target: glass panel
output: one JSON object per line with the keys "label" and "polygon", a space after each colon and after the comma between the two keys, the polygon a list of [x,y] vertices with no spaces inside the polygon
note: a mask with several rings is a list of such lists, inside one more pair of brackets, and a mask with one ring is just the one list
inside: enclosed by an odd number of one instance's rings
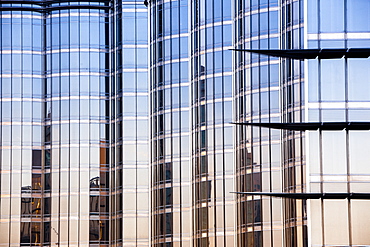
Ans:
{"label": "glass panel", "polygon": [[348,204],[347,200],[324,200],[324,233],[325,245],[349,245],[349,236],[348,213]]}
{"label": "glass panel", "polygon": [[322,163],[323,167],[322,169],[324,174],[331,174],[333,175],[346,174],[346,135],[345,131],[337,132],[339,131],[322,131]]}
{"label": "glass panel", "polygon": [[347,9],[348,7],[347,13],[347,17],[348,19],[347,24],[347,28],[349,32],[369,32],[370,30],[370,24],[368,21],[368,17],[370,14],[370,2],[367,0],[349,0],[351,1],[347,1]]}
{"label": "glass panel", "polygon": [[352,240],[352,245],[357,246],[365,246],[369,244],[370,242],[370,237],[366,230],[369,229],[370,225],[370,212],[368,209],[370,206],[370,202],[366,200],[351,200],[351,216],[352,224],[351,222]]}
{"label": "glass panel", "polygon": [[370,74],[369,70],[370,66],[370,59],[348,59],[348,89],[349,97],[348,95],[350,101],[370,101],[370,86],[368,82],[370,79]]}
{"label": "glass panel", "polygon": [[344,0],[326,0],[324,1],[320,1],[320,28],[321,32],[343,32],[344,30]]}
{"label": "glass panel", "polygon": [[321,101],[345,101],[345,82],[344,78],[345,78],[344,74],[345,70],[344,65],[344,59],[336,60],[321,60]]}

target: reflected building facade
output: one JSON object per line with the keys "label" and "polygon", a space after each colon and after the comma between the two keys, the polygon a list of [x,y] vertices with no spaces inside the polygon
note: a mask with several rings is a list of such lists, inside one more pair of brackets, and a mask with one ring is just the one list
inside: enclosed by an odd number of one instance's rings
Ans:
{"label": "reflected building facade", "polygon": [[148,148],[147,128],[148,124],[147,52],[147,11],[141,1],[0,1],[1,91],[1,128],[0,209],[1,213],[0,232],[0,246],[78,246],[147,246],[149,233],[148,168],[147,156]]}
{"label": "reflected building facade", "polygon": [[[369,122],[369,59],[341,55],[336,57],[330,56],[303,60],[281,57],[268,56],[245,52],[235,52],[235,121],[242,123],[293,123],[297,126],[304,123],[361,122]],[[300,131],[285,129],[281,130],[240,125],[235,128],[236,144],[237,191],[300,193],[368,193],[370,180],[368,165],[369,158],[365,149],[369,148],[368,136],[370,130],[323,129]],[[370,10],[370,1],[360,0],[319,1],[315,0],[282,0],[250,1],[235,1],[235,48],[257,50],[339,49],[340,48],[368,48],[370,27],[365,19]],[[238,246],[365,246],[370,244],[370,240],[363,227],[369,225],[370,221],[366,209],[370,204],[369,200],[341,199],[292,199],[254,195],[240,195],[237,200],[237,236]]]}
{"label": "reflected building facade", "polygon": [[[278,58],[264,56],[242,52],[235,52],[235,59],[234,116],[236,122],[280,122],[281,114],[281,109],[279,101],[281,91],[279,74],[280,62]],[[236,191],[263,192],[277,192],[281,190],[282,179],[281,160],[280,130],[271,130],[264,128],[237,126],[235,130],[236,178]],[[280,246],[283,238],[283,220],[281,199],[256,196],[238,196],[237,201],[237,240],[238,246]],[[235,30],[234,43],[236,48],[243,49],[278,49],[281,36],[279,26],[280,6],[279,1],[241,1],[235,2]]]}
{"label": "reflected building facade", "polygon": [[367,19],[370,12],[370,2],[366,0],[198,0],[162,0],[146,1],[147,9],[142,1],[110,0],[72,1],[4,1],[0,1],[0,115],[1,119],[0,194],[0,246],[183,246],[368,246],[370,242],[366,229],[370,225],[369,200],[330,199],[312,200],[272,197],[257,195],[234,195],[229,192],[283,192],[287,194],[369,192],[370,178],[369,160],[370,130],[311,130],[303,131],[234,125],[229,122],[247,123],[341,123],[370,121],[370,59],[345,56],[303,60],[241,52],[231,52],[230,48],[257,50],[284,50],[370,47],[370,25]]}
{"label": "reflected building facade", "polygon": [[232,2],[220,0],[202,1],[180,1],[149,1],[150,23],[150,51],[151,139],[152,150],[151,159],[152,230],[151,242],[153,246],[234,246],[235,226],[235,210],[234,195],[230,193],[234,188],[233,146],[232,117],[232,52],[227,49],[232,48]]}

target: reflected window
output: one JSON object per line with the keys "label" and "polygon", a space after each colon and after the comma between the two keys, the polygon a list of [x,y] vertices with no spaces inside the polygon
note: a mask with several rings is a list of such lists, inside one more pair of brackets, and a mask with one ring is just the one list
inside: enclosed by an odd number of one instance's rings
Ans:
{"label": "reflected window", "polygon": [[32,199],[30,198],[21,198],[21,213],[22,217],[30,217],[32,210]]}
{"label": "reflected window", "polygon": [[42,223],[36,222],[32,222],[31,231],[31,243],[40,243],[41,241],[41,229],[40,224]]}
{"label": "reflected window", "polygon": [[30,235],[31,226],[31,222],[21,222],[20,229],[20,243],[30,243],[31,239],[31,233]]}
{"label": "reflected window", "polygon": [[90,198],[90,213],[99,212],[99,196],[93,195],[91,195]]}
{"label": "reflected window", "polygon": [[32,174],[32,190],[41,190],[42,186],[41,185],[41,174]]}
{"label": "reflected window", "polygon": [[99,227],[100,229],[99,224],[99,220],[90,220],[90,227],[89,231],[90,241],[98,241],[100,238]]}
{"label": "reflected window", "polygon": [[32,168],[35,169],[41,169],[42,163],[42,151],[40,150],[32,150]]}

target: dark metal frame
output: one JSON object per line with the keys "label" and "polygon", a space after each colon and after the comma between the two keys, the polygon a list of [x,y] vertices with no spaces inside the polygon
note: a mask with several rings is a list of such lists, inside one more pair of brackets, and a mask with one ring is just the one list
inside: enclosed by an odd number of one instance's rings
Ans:
{"label": "dark metal frame", "polygon": [[331,131],[348,129],[346,130],[370,130],[370,122],[314,122],[292,123],[262,123],[246,122],[244,123],[233,123],[231,124],[242,125],[260,127],[270,128],[274,129],[291,130],[303,131],[310,130],[327,130]]}
{"label": "dark metal frame", "polygon": [[[248,52],[263,55],[282,58],[303,60],[306,59],[339,59],[344,57],[347,58],[370,58],[370,48],[349,48],[347,49],[304,49],[282,50],[271,50],[249,49],[230,49],[234,51]],[[370,122],[323,122],[289,123],[233,123],[231,124],[250,126],[271,128],[276,129],[297,131],[316,130],[327,130],[331,131],[338,130],[370,130]],[[263,192],[231,192],[239,195],[279,197],[279,198],[296,199],[349,199],[355,199],[370,200],[370,193],[285,193]]]}
{"label": "dark metal frame", "polygon": [[370,198],[370,193],[285,193],[263,192],[232,192],[230,193],[235,193],[241,195],[247,195],[262,196],[277,197],[291,199],[352,199],[369,200]]}
{"label": "dark metal frame", "polygon": [[301,60],[306,59],[336,59],[344,57],[349,58],[366,58],[370,57],[370,48],[350,48],[346,49],[305,49],[283,50],[271,50],[249,49],[230,49],[236,51],[247,52],[270,56],[277,57],[292,59],[297,59]]}

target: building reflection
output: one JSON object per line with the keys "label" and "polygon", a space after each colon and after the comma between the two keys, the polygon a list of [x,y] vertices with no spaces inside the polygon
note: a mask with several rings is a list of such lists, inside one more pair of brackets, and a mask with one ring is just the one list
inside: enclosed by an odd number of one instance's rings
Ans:
{"label": "building reflection", "polygon": [[[147,10],[141,1],[39,1],[21,1],[0,1],[1,22],[0,27],[0,89],[1,126],[0,185],[0,246],[27,246],[44,245],[75,246],[79,245],[110,246],[134,245],[147,246],[149,242],[149,203],[133,209],[139,211],[134,215],[123,205],[124,195],[132,196],[136,201],[148,200],[149,188],[148,179],[137,180],[132,193],[122,186],[128,179],[121,178],[128,172],[148,176],[148,85],[147,80],[148,68],[146,56],[148,47],[147,32]],[[123,226],[136,224],[129,229],[146,228],[145,232],[127,231],[123,237]]]}
{"label": "building reflection", "polygon": [[173,190],[171,186],[172,184],[172,162],[168,162],[164,164],[162,163],[158,164],[158,169],[156,172],[155,181],[153,181],[156,189],[152,191],[156,198],[153,202],[153,206],[154,220],[153,224],[155,225],[156,233],[161,236],[171,236],[172,232],[173,218],[172,212],[173,202]]}
{"label": "building reflection", "polygon": [[105,179],[101,181],[101,177],[95,177],[90,179],[90,210],[89,233],[89,238],[91,243],[98,242],[101,244],[108,244],[109,238],[109,226],[108,217],[109,213],[108,196],[107,192],[105,190],[107,181]]}
{"label": "building reflection", "polygon": [[[38,245],[42,243],[46,243],[50,241],[50,222],[46,221],[46,217],[50,217],[50,197],[43,196],[45,193],[50,192],[50,173],[42,173],[42,150],[32,150],[32,166],[31,185],[21,187],[21,213],[20,236],[20,240],[21,246]],[[42,222],[42,217],[45,220]]]}

